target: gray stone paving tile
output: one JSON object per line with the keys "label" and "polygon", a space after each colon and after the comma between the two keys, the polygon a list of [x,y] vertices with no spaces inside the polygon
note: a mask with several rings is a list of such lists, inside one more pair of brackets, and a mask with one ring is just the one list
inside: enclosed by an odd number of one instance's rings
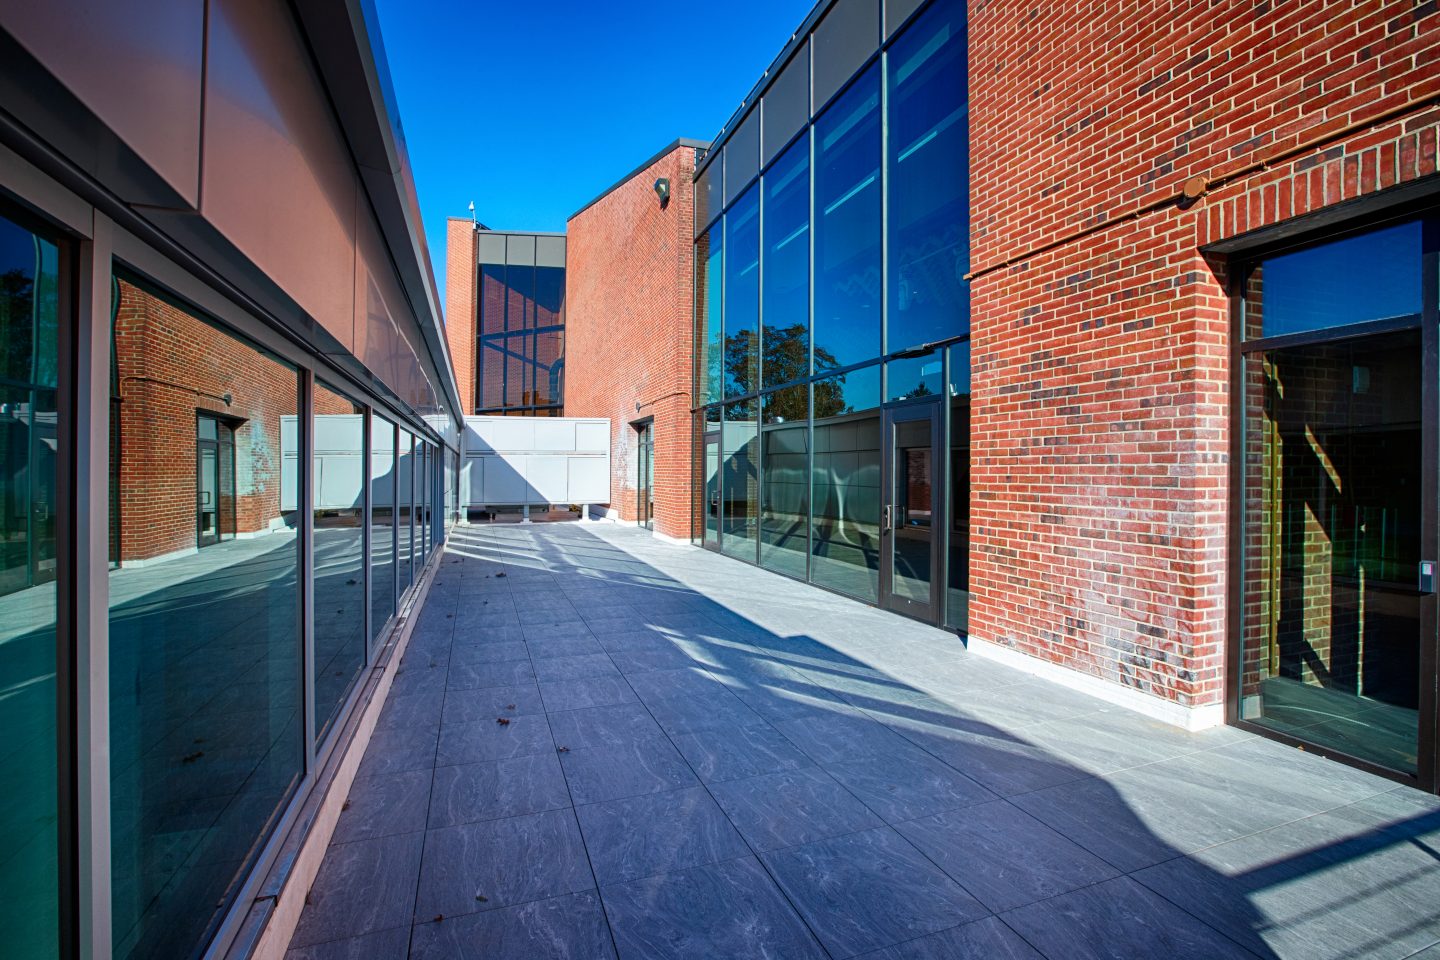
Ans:
{"label": "gray stone paving tile", "polygon": [[724,729],[709,729],[676,736],[673,742],[701,779],[706,783],[750,777],[812,765],[810,758],[773,727],[758,724]]}
{"label": "gray stone paving tile", "polygon": [[517,816],[568,807],[571,801],[557,756],[552,750],[531,755],[478,763],[438,767],[435,771],[433,789],[429,796],[428,826],[432,828]]}
{"label": "gray stone paving tile", "polygon": [[392,774],[380,775],[354,780],[330,842],[335,844],[424,830],[426,826],[426,811],[431,790],[432,770],[419,769]]}
{"label": "gray stone paving tile", "polygon": [[406,925],[361,936],[332,941],[288,950],[284,960],[405,960],[409,954],[411,929]]}
{"label": "gray stone paving tile", "polygon": [[442,726],[434,762],[436,766],[473,763],[543,753],[554,752],[554,746],[547,720],[543,715],[517,716],[505,724],[499,723],[497,719],[480,720],[469,723],[449,724]]}
{"label": "gray stone paving tile", "polygon": [[566,623],[573,623],[578,626],[584,623],[578,612],[564,600],[558,597],[542,593],[535,601],[517,605],[518,618],[522,626],[547,625]]}
{"label": "gray stone paving tile", "polygon": [[1047,956],[1079,960],[1239,960],[1256,956],[1128,877],[1121,877],[1025,906],[1000,915],[1004,922]]}
{"label": "gray stone paving tile", "polygon": [[437,727],[441,718],[442,698],[428,693],[413,694],[405,696],[396,696],[392,694],[387,699],[376,724],[376,730],[386,730],[409,726]]}
{"label": "gray stone paving tile", "polygon": [[638,742],[665,736],[642,703],[631,702],[550,713],[548,717],[557,748],[563,746],[573,750]]}
{"label": "gray stone paving tile", "polygon": [[411,770],[427,770],[434,767],[438,728],[432,726],[406,726],[383,730],[376,730],[372,736],[356,775],[357,780],[369,777],[393,774]]}
{"label": "gray stone paving tile", "polygon": [[606,654],[602,653],[544,658],[535,658],[533,665],[537,680],[543,683],[548,682],[604,677],[619,677],[619,672]]}
{"label": "gray stone paving tile", "polygon": [[577,750],[573,748],[561,754],[561,765],[575,804],[585,804],[665,791],[694,785],[698,782],[690,767],[668,739],[652,738],[624,743]]}
{"label": "gray stone paving tile", "polygon": [[415,910],[417,919],[428,919],[440,914],[448,918],[591,889],[595,884],[572,810],[567,809],[429,830],[425,836],[425,849]]}
{"label": "gray stone paving tile", "polygon": [[[291,943],[292,948],[355,937],[410,923],[425,834],[415,833],[384,837],[331,846],[326,852]],[[355,896],[356,890],[365,892],[363,896]]]}
{"label": "gray stone paving tile", "polygon": [[825,960],[826,955],[761,866],[750,856],[601,888],[601,894],[622,960],[665,957],[671,960],[715,960],[719,958],[772,957],[787,960]]}
{"label": "gray stone paving tile", "polygon": [[1324,759],[1266,741],[1251,742],[1125,770],[1103,779],[1081,781],[1014,797],[1015,803],[1059,832],[1127,872],[1380,793],[1387,788],[1383,781]]}
{"label": "gray stone paving tile", "polygon": [[826,838],[883,826],[883,821],[819,767],[805,767],[799,769],[712,784],[710,789],[716,800],[736,828],[755,850],[762,851],[807,843]]}
{"label": "gray stone paving tile", "polygon": [[527,659],[496,662],[470,662],[456,663],[450,667],[446,688],[451,691],[516,685],[534,681],[535,677],[531,662]]}
{"label": "gray stone paving tile", "polygon": [[576,810],[596,877],[602,886],[742,856],[750,851],[705,789],[697,787],[580,806]]}
{"label": "gray stone paving tile", "polygon": [[600,654],[605,651],[594,638],[586,634],[584,635],[550,636],[527,639],[527,644],[531,657],[536,659]]}
{"label": "gray stone paving tile", "polygon": [[510,717],[544,714],[544,705],[537,685],[532,682],[510,686],[450,691],[444,696],[441,720],[446,725],[496,719],[501,716]]}
{"label": "gray stone paving tile", "polygon": [[699,697],[715,695],[725,692],[724,688],[714,676],[697,666],[678,669],[640,672],[628,674],[626,678],[641,700],[648,704],[656,700],[695,696]]}
{"label": "gray stone paving tile", "polygon": [[954,810],[896,825],[896,830],[992,911],[1000,912],[1117,876],[1119,871],[1004,800],[999,800]]}
{"label": "gray stone paving tile", "polygon": [[827,763],[886,756],[894,753],[904,746],[904,740],[887,727],[864,715],[837,713],[836,714],[811,716],[775,723],[776,727],[817,762]]}
{"label": "gray stone paving tile", "polygon": [[656,671],[684,669],[694,667],[696,662],[691,656],[668,640],[659,639],[653,647],[645,647],[610,650],[610,657],[617,669],[626,674],[646,673]]}
{"label": "gray stone paving tile", "polygon": [[556,712],[637,701],[637,697],[623,677],[598,677],[570,680],[549,681],[540,684],[540,690],[547,712]]}
{"label": "gray stone paving tile", "polygon": [[761,854],[761,858],[803,918],[834,957],[845,957],[876,950],[986,916],[988,911],[891,828],[884,827]]}
{"label": "gray stone paving tile", "polygon": [[606,960],[615,956],[612,940],[598,896],[590,891],[524,903],[500,909],[416,925],[409,960]]}
{"label": "gray stone paving tile", "polygon": [[994,799],[994,793],[908,742],[900,740],[893,751],[855,759],[824,764],[825,770],[881,817],[892,824]]}
{"label": "gray stone paving tile", "polygon": [[498,663],[525,660],[531,655],[523,640],[508,640],[504,641],[458,646],[452,650],[451,658],[452,688],[458,686],[454,681],[454,675],[466,676],[464,671],[457,671],[458,667],[471,664]]}
{"label": "gray stone paving tile", "polygon": [[1435,906],[1440,877],[1440,808],[1425,810],[1382,795],[1206,849],[1135,873],[1133,878],[1261,955],[1325,960],[1344,957],[1404,956],[1440,938],[1440,913]]}
{"label": "gray stone paving tile", "polygon": [[632,618],[622,622],[618,621],[612,624],[592,624],[591,629],[597,641],[608,653],[652,651],[676,648],[675,640],[657,630],[636,626]]}
{"label": "gray stone paving tile", "polygon": [[721,693],[674,697],[650,701],[646,705],[661,727],[670,735],[677,736],[702,730],[758,725],[765,725],[765,721],[737,698],[717,686]]}
{"label": "gray stone paving tile", "polygon": [[388,696],[404,696],[420,694],[428,694],[438,696],[445,691],[448,669],[443,663],[432,667],[427,664],[398,668]]}
{"label": "gray stone paving tile", "polygon": [[859,960],[960,960],[965,957],[980,960],[1044,960],[1046,959],[996,917],[988,917],[864,955]]}
{"label": "gray stone paving tile", "polygon": [[799,674],[765,676],[740,673],[720,676],[721,681],[741,700],[767,720],[773,722],[851,712],[843,701],[830,691]]}

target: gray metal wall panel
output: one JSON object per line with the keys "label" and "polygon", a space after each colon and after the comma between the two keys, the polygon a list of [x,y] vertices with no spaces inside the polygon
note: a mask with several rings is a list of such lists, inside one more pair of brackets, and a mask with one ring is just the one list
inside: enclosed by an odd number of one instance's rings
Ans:
{"label": "gray metal wall panel", "polygon": [[287,6],[243,0],[211,0],[208,52],[202,214],[328,331],[350,349],[354,349],[356,176],[346,147]]}
{"label": "gray metal wall panel", "polygon": [[760,112],[757,106],[742,121],[726,146],[725,203],[730,203],[741,193],[759,171]]}
{"label": "gray metal wall panel", "polygon": [[537,237],[536,242],[536,265],[544,267],[559,267],[563,268],[566,264],[566,240],[562,237]]}
{"label": "gray metal wall panel", "polygon": [[886,0],[885,27],[885,35],[887,39],[902,25],[909,16],[923,4],[924,0]]}
{"label": "gray metal wall panel", "polygon": [[[433,410],[437,402],[435,391],[425,377],[417,356],[417,346],[401,327],[409,321],[409,309],[379,229],[365,202],[361,201],[354,261],[354,355],[398,397],[419,411]],[[419,329],[411,331],[416,339],[420,336]]]}
{"label": "gray metal wall panel", "polygon": [[816,27],[812,36],[813,60],[813,107],[818,110],[851,78],[865,61],[879,47],[879,0],[839,0]]}
{"label": "gray metal wall panel", "polygon": [[[4,4],[3,27],[144,161],[192,208],[199,199],[201,87],[204,38],[204,0],[34,0]],[[126,196],[131,202],[153,202],[154,197]]]}
{"label": "gray metal wall panel", "polygon": [[501,234],[479,233],[478,238],[478,253],[477,262],[483,264],[503,264],[505,260],[505,236]]}
{"label": "gray metal wall panel", "polygon": [[535,265],[536,239],[533,235],[508,235],[506,245],[506,263],[517,265]]}
{"label": "gray metal wall panel", "polygon": [[763,98],[763,162],[768,163],[775,158],[788,141],[805,126],[809,118],[810,102],[810,43],[806,42],[780,72]]}

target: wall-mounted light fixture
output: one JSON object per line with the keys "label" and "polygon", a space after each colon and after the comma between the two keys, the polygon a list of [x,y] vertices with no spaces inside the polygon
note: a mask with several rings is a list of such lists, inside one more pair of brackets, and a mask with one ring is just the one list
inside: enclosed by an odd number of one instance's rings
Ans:
{"label": "wall-mounted light fixture", "polygon": [[658,178],[654,184],[654,189],[659,199],[662,209],[667,207],[671,193],[671,186],[669,178]]}

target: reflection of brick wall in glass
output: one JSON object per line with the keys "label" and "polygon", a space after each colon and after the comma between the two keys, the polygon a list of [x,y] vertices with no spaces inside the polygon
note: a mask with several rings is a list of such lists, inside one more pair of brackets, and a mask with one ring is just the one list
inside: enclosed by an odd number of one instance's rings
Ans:
{"label": "reflection of brick wall in glass", "polygon": [[563,402],[564,314],[565,270],[561,267],[487,263],[479,265],[480,289],[476,311],[477,355],[474,409],[476,413],[519,413],[543,415],[558,415]]}

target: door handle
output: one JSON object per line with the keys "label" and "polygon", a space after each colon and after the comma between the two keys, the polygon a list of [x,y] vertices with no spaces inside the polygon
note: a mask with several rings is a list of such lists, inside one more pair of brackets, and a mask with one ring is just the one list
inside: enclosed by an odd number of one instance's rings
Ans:
{"label": "door handle", "polygon": [[1435,594],[1435,561],[1425,560],[1418,563],[1418,589],[1421,594]]}
{"label": "door handle", "polygon": [[890,504],[883,507],[882,516],[882,530],[887,532],[893,530],[893,516],[892,512],[893,508]]}

